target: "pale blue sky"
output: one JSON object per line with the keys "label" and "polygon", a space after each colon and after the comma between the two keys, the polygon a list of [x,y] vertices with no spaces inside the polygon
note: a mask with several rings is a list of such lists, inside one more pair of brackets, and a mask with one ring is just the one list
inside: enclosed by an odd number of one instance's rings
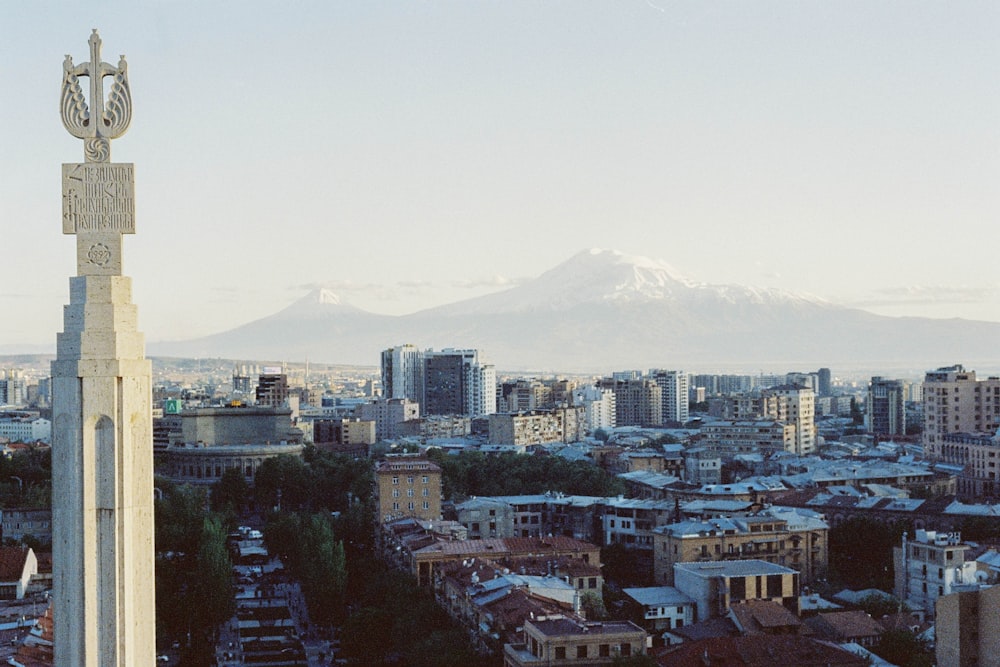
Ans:
{"label": "pale blue sky", "polygon": [[1000,187],[1000,6],[992,2],[629,2],[179,2],[165,1],[67,5],[62,2],[4,3],[0,73],[4,87],[0,109],[0,227],[6,280],[0,294],[0,344],[54,342],[74,265],[73,238],[60,235],[60,163],[82,161],[82,145],[61,127],[57,102],[64,53],[85,61],[90,28],[100,28],[106,61],[128,57],[135,107],[132,129],[112,145],[112,159],[137,164],[137,234],[126,240],[126,274],[133,276],[141,326],[150,341],[216,332],[279,310],[316,284],[330,285],[348,301],[375,312],[401,313],[483,293],[491,285],[536,275],[587,247],[604,247],[665,260],[695,280],[782,287],[891,314],[1000,319]]}

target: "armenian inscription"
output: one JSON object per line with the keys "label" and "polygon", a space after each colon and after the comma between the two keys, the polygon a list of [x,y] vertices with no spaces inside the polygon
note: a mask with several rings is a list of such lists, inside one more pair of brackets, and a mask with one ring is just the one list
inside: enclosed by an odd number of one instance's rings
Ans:
{"label": "armenian inscription", "polygon": [[88,163],[62,164],[63,186],[63,234],[75,234],[85,232],[116,232],[120,234],[133,234],[135,213],[134,200],[134,172],[132,163]]}

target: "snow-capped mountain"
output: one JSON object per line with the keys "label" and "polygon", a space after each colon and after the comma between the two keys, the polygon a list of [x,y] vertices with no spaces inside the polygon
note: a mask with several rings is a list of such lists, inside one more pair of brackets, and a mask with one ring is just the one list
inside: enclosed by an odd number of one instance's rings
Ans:
{"label": "snow-capped mountain", "polygon": [[274,315],[210,337],[178,343],[150,343],[150,354],[300,360],[377,365],[381,349],[405,342],[424,347],[477,347],[502,370],[523,368],[578,371],[624,368],[718,366],[729,364],[863,365],[895,363],[929,368],[946,363],[989,362],[1000,358],[995,342],[1000,339],[1000,323],[885,317],[832,304],[816,297],[773,289],[699,283],[686,278],[664,262],[603,250],[585,250],[534,279],[504,291],[402,316],[376,315],[351,306],[328,290],[316,290]]}

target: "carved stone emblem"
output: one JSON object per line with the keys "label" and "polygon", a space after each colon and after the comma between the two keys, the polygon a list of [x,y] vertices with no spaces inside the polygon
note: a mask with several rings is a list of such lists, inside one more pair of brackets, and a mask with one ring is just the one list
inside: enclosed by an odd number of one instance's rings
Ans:
{"label": "carved stone emblem", "polygon": [[89,262],[97,266],[103,267],[110,263],[112,257],[110,249],[105,245],[101,243],[96,243],[90,247],[87,256]]}

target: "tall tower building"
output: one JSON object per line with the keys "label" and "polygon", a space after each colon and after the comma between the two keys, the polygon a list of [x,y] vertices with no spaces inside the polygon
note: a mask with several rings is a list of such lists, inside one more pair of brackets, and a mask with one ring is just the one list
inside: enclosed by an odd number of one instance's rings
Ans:
{"label": "tall tower building", "polygon": [[448,415],[452,414],[474,416],[496,413],[496,375],[494,366],[480,363],[477,349],[454,349],[448,348],[437,352],[430,350],[424,351],[424,403],[421,407],[422,415]]}
{"label": "tall tower building", "polygon": [[[155,664],[155,641],[151,368],[144,356],[144,337],[136,329],[136,307],[131,302],[131,280],[122,274],[122,234],[134,234],[134,184],[132,164],[110,162],[110,140],[123,134],[131,121],[131,101],[124,57],[115,66],[100,60],[101,41],[95,29],[90,39],[90,61],[76,66],[68,55],[65,60],[61,104],[63,124],[72,135],[84,140],[85,163],[63,164],[63,233],[76,235],[77,276],[70,279],[70,304],[64,308],[64,331],[57,336],[57,357],[52,366],[53,416],[53,452],[54,650],[57,667],[129,667]],[[79,79],[89,77],[89,109]],[[110,93],[105,97],[102,82],[111,78]]]}
{"label": "tall tower building", "polygon": [[672,422],[684,423],[688,421],[689,411],[688,373],[682,371],[674,371],[651,369],[648,377],[660,386],[662,393],[662,417],[663,423]]}
{"label": "tall tower building", "polygon": [[794,385],[782,385],[768,389],[766,393],[777,397],[779,405],[778,420],[795,426],[795,453],[801,456],[812,454],[816,449],[815,402],[815,393],[811,388]]}
{"label": "tall tower building", "polygon": [[904,383],[899,380],[889,380],[875,375],[870,382],[866,405],[866,413],[869,431],[877,435],[906,435],[906,413],[905,409],[906,393]]}
{"label": "tall tower building", "polygon": [[383,389],[383,397],[387,399],[405,399],[422,404],[423,400],[424,370],[424,357],[423,352],[413,345],[406,344],[401,346],[387,349],[381,352],[381,377]]}

